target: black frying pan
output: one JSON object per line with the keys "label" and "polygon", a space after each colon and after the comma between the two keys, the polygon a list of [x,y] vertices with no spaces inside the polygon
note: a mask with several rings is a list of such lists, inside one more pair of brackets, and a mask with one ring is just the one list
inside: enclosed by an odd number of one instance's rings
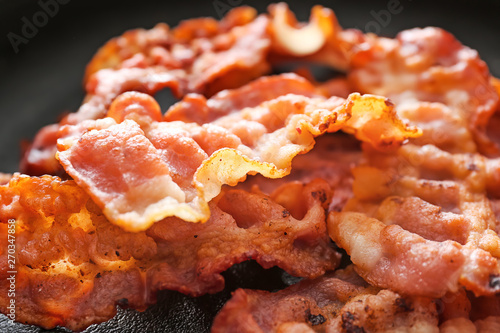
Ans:
{"label": "black frying pan", "polygon": [[[83,97],[81,82],[85,66],[96,50],[110,38],[121,34],[125,30],[140,27],[150,28],[158,22],[165,22],[174,27],[180,20],[202,16],[220,17],[233,5],[250,5],[263,12],[271,1],[229,0],[192,1],[114,0],[105,1],[87,0],[41,0],[43,4],[53,3],[44,8],[37,0],[0,0],[0,14],[1,34],[0,51],[0,172],[15,172],[18,168],[21,140],[32,138],[38,129],[47,124],[56,122],[60,113],[76,111]],[[353,27],[387,36],[393,36],[399,31],[413,27],[438,26],[452,32],[465,44],[478,50],[494,75],[500,76],[500,2],[493,0],[474,1],[454,0],[431,1],[427,0],[337,1],[289,1],[290,6],[300,20],[307,20],[312,5],[320,4],[334,9],[342,26]],[[276,268],[264,270],[253,261],[234,266],[225,273],[226,288],[223,292],[194,299],[175,292],[167,291],[158,293],[158,303],[143,313],[120,309],[116,317],[107,322],[89,327],[86,332],[208,332],[214,316],[237,287],[274,290],[283,288],[297,280]],[[0,315],[0,332],[43,332],[40,328],[18,324],[10,324],[5,316]],[[163,110],[176,100],[167,93],[157,95]],[[37,20],[36,31],[25,28],[26,20],[32,23]],[[48,13],[46,21],[39,12],[44,10]],[[68,332],[64,329],[55,329],[50,332]]]}

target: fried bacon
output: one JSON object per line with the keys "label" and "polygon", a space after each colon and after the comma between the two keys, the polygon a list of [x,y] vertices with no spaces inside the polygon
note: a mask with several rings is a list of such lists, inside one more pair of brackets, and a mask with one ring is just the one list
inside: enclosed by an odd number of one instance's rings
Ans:
{"label": "fried bacon", "polygon": [[309,97],[319,97],[321,96],[313,85],[307,80],[297,75],[289,73],[275,76],[265,76],[255,80],[237,89],[225,90],[215,95],[207,100],[204,96],[197,94],[190,94],[185,97],[178,103],[169,108],[164,118],[165,121],[174,121],[179,120],[185,122],[195,122],[200,125],[211,122],[228,114],[237,112],[247,107],[256,107],[264,102],[289,94],[299,95]]}
{"label": "fried bacon", "polygon": [[212,328],[212,332],[240,331],[245,332],[390,332],[394,331],[439,332],[492,332],[498,329],[500,303],[498,297],[473,297],[461,289],[454,293],[449,293],[438,299],[424,297],[401,295],[387,289],[379,289],[368,284],[355,273],[352,265],[345,269],[330,273],[313,280],[304,280],[283,290],[273,293],[263,291],[239,289],[234,292],[232,297],[217,315]]}
{"label": "fried bacon", "polygon": [[[332,238],[343,248],[347,250],[361,275],[372,284],[415,295],[425,295],[431,297],[439,297],[443,295],[449,290],[456,291],[459,283],[479,294],[491,294],[497,292],[498,287],[493,282],[500,271],[497,260],[484,250],[465,247],[456,242],[448,240],[439,242],[426,239],[408,231],[397,225],[386,225],[378,220],[366,218],[362,213],[331,213],[329,220],[329,231]],[[435,271],[440,271],[440,279],[435,278]],[[405,214],[401,219],[408,218]]]}
{"label": "fried bacon", "polygon": [[276,40],[276,48],[281,47],[283,52],[289,53],[298,57],[313,54],[320,50],[330,37],[335,33],[334,28],[339,28],[332,11],[318,6],[313,7],[311,14],[310,21],[307,25],[300,27],[294,16],[290,11],[285,3],[280,3],[270,7],[270,12],[273,18],[272,22],[273,34]]}
{"label": "fried bacon", "polygon": [[15,218],[17,257],[16,294],[17,320],[50,328],[59,325],[74,329],[82,329],[93,323],[107,320],[116,313],[115,304],[141,309],[154,302],[156,291],[162,289],[177,290],[194,296],[220,291],[225,283],[220,273],[236,263],[255,258],[266,269],[276,265],[297,276],[313,278],[335,268],[340,257],[330,244],[325,225],[325,208],[332,189],[324,182],[319,180],[298,187],[287,185],[280,191],[286,191],[305,214],[296,217],[289,212],[299,208],[276,203],[274,197],[240,190],[228,190],[210,204],[213,216],[204,224],[195,224],[172,218],[159,222],[145,232],[129,233],[110,223],[83,190],[72,181],[62,181],[55,177],[45,176],[39,178],[16,175],[6,187],[0,186],[1,206],[0,210],[1,232],[0,308],[5,311],[8,304],[7,221]]}
{"label": "fried bacon", "polygon": [[[465,121],[482,151],[493,149],[484,135],[486,125],[498,102],[498,97],[491,83],[486,66],[478,57],[476,52],[463,46],[449,34],[437,28],[418,29],[402,32],[396,39],[380,38],[373,35],[364,35],[359,31],[341,29],[332,11],[318,6],[313,9],[309,25],[303,28],[295,19],[285,4],[270,6],[270,19],[265,15],[255,17],[255,11],[245,7],[233,10],[220,23],[212,19],[199,19],[185,22],[171,31],[166,25],[159,25],[150,31],[138,30],[131,31],[111,41],[102,48],[88,66],[86,83],[88,95],[85,102],[77,113],[70,114],[62,123],[75,124],[83,120],[103,117],[112,100],[120,93],[129,90],[137,90],[153,94],[162,88],[169,87],[179,96],[192,91],[210,95],[225,88],[237,87],[267,72],[272,63],[282,59],[274,59],[277,54],[285,55],[289,60],[298,59],[323,63],[334,68],[346,70],[355,91],[378,94],[391,98],[397,104],[407,104],[412,101],[443,102]],[[51,166],[55,163],[52,157],[46,156],[49,152],[54,153],[54,141],[41,134],[25,155],[21,170],[40,174],[48,167],[47,172],[55,173]],[[300,35],[314,46],[306,48],[296,37]],[[297,54],[296,49],[307,50],[306,54]],[[402,77],[406,78],[404,82],[397,81]]]}
{"label": "fried bacon", "polygon": [[[262,16],[244,25],[232,27],[227,31],[223,32],[216,31],[212,33],[200,33],[199,29],[193,36],[186,31],[194,29],[182,25],[171,33],[165,25],[160,25],[150,31],[133,31],[129,34],[135,38],[119,37],[132,40],[131,45],[113,40],[103,50],[104,54],[109,52],[108,48],[120,47],[119,55],[128,54],[128,57],[112,67],[107,66],[107,61],[102,61],[100,52],[90,63],[86,85],[88,96],[85,102],[77,113],[70,115],[66,122],[74,124],[84,119],[96,119],[104,116],[111,101],[122,92],[129,90],[136,90],[152,94],[163,88],[168,87],[178,96],[191,92],[211,94],[225,88],[232,88],[235,81],[244,83],[263,74],[269,70],[265,58],[270,39],[265,31],[269,20]],[[207,28],[207,21],[200,20],[191,24]],[[216,80],[223,76],[226,83],[233,82],[226,87]],[[88,111],[94,104],[95,99],[101,110]],[[157,39],[152,42],[142,35],[152,34]],[[145,58],[144,62],[131,62],[131,60],[140,57]],[[133,55],[131,50],[144,42]],[[94,73],[94,67],[101,69]],[[175,63],[169,63],[172,57]],[[239,80],[233,77],[239,75]],[[207,86],[213,82],[214,86]]]}
{"label": "fried bacon", "polygon": [[[45,173],[74,178],[65,182],[56,177],[1,176],[0,187],[0,233],[7,235],[7,220],[16,220],[18,320],[50,328],[59,324],[77,330],[114,316],[116,304],[142,310],[155,301],[156,290],[169,289],[195,296],[220,291],[225,283],[220,273],[235,263],[254,258],[263,267],[279,266],[291,274],[309,279],[276,293],[238,289],[214,321],[213,331],[284,332],[346,332],[494,330],[499,326],[500,259],[500,153],[498,131],[500,85],[474,51],[462,45],[450,34],[438,28],[410,29],[391,39],[341,28],[332,10],[314,6],[308,24],[299,23],[285,4],[275,4],[262,16],[249,7],[234,8],[221,22],[208,18],[189,20],[172,29],[162,23],[150,30],[132,30],[104,45],[88,65],[84,81],[87,95],[79,110],[42,129],[25,153],[21,165],[22,171],[38,175]],[[281,61],[305,61],[319,63],[345,72],[345,76],[320,83],[292,74],[262,77]],[[1,237],[0,308],[4,313],[7,306],[7,237]],[[167,87],[181,100],[164,114],[152,95]],[[338,266],[340,257],[330,240],[347,252],[354,266],[324,275]]]}
{"label": "fried bacon", "polygon": [[[366,34],[364,41],[352,49],[350,61],[351,69],[347,75],[357,91],[378,94],[388,97],[403,109],[416,101],[442,103],[451,109],[455,117],[461,118],[465,128],[471,132],[481,152],[489,149],[485,144],[485,128],[497,105],[499,98],[492,84],[487,66],[479,57],[476,51],[462,45],[449,33],[439,28],[410,29],[401,33],[394,39],[381,38]],[[444,133],[449,133],[443,128]]]}
{"label": "fried bacon", "polygon": [[442,150],[454,153],[473,153],[477,152],[477,147],[473,135],[467,126],[467,120],[459,115],[453,108],[441,103],[417,102],[414,101],[397,106],[398,115],[404,119],[409,119],[411,123],[422,129],[423,135],[411,142],[419,146],[430,145],[434,145]]}
{"label": "fried bacon", "polygon": [[[384,38],[354,30],[343,30],[339,25],[332,11],[318,6],[312,9],[309,25],[303,26],[299,25],[285,3],[270,6],[272,39],[272,51],[288,59],[301,59],[325,64],[338,70],[346,71],[348,80],[353,91],[375,94],[388,97],[398,106],[398,110],[414,107],[415,102],[441,103],[450,108],[453,115],[466,125],[460,129],[470,131],[480,152],[491,154],[498,154],[498,147],[494,147],[486,134],[489,121],[497,107],[499,99],[497,91],[498,83],[491,79],[487,66],[479,57],[476,51],[464,46],[449,33],[439,28],[414,29],[403,31],[394,39]],[[315,47],[304,47],[304,54],[295,51],[307,43],[301,42],[301,38],[307,38]],[[443,128],[444,133],[452,133]]]}
{"label": "fried bacon", "polygon": [[[208,202],[219,194],[222,184],[235,185],[249,174],[259,173],[269,178],[280,178],[290,173],[292,159],[297,155],[308,152],[314,145],[314,137],[341,129],[352,133],[359,139],[384,148],[397,146],[408,138],[419,136],[419,131],[404,124],[398,119],[391,105],[382,98],[352,94],[347,101],[334,97],[327,100],[289,94],[260,104],[253,108],[248,107],[231,113],[202,126],[178,121],[166,122],[152,121],[141,129],[135,121],[127,119],[118,124],[111,118],[78,124],[76,128],[85,127],[82,135],[73,135],[80,130],[69,127],[64,128],[70,135],[59,140],[58,158],[68,174],[89,193],[111,221],[129,231],[145,230],[155,222],[167,216],[176,216],[191,222],[206,221],[209,216]],[[111,115],[118,119],[119,108],[128,109],[127,116],[137,119],[152,112],[144,111],[149,105],[138,104],[136,95],[128,95],[129,104],[124,97],[119,99],[119,106],[112,108]]]}
{"label": "fried bacon", "polygon": [[[193,92],[211,95],[221,90],[240,86],[268,72],[270,68],[266,58],[270,44],[270,38],[267,32],[268,18],[264,16],[255,17],[255,10],[248,8],[239,8],[229,13],[220,23],[211,19],[188,21],[171,30],[166,24],[161,24],[148,31],[140,29],[127,32],[122,36],[107,43],[96,55],[88,65],[84,84],[87,95],[82,105],[77,112],[68,114],[58,125],[76,124],[89,119],[98,119],[104,117],[112,101],[121,93],[133,90],[153,95],[161,89],[170,88],[177,97]],[[62,172],[54,158],[56,138],[52,138],[59,128],[54,129],[55,125],[42,129],[24,155],[20,171],[40,175],[45,173],[58,174]]]}
{"label": "fried bacon", "polygon": [[388,290],[380,290],[366,284],[350,267],[314,280],[303,280],[297,284],[275,293],[238,289],[215,318],[212,328],[212,333],[229,331],[248,332],[380,332],[404,330],[424,332],[438,332],[438,312],[432,299],[403,296]]}
{"label": "fried bacon", "polygon": [[320,178],[327,182],[334,190],[334,195],[331,200],[329,210],[340,211],[348,200],[353,197],[352,190],[352,186],[353,178],[351,170],[360,164],[362,159],[362,154],[359,142],[351,136],[339,133],[327,134],[317,138],[315,146],[313,150],[306,154],[297,156],[292,162],[292,169],[290,174],[283,178],[270,180],[260,175],[256,175],[248,178],[245,182],[239,183],[236,187],[250,191],[259,191],[267,194],[271,193],[281,185],[292,182],[307,183],[317,178]]}
{"label": "fried bacon", "polygon": [[286,3],[279,3],[268,6],[271,19],[270,29],[272,41],[270,58],[273,63],[278,63],[282,61],[299,60],[323,64],[332,68],[343,71],[349,71],[350,67],[351,49],[364,40],[364,36],[360,31],[354,30],[343,30],[340,26],[334,13],[331,9],[320,6],[313,6],[311,13],[310,20],[307,25],[297,22],[295,16],[289,9]]}
{"label": "fried bacon", "polygon": [[[497,222],[488,196],[495,195],[498,182],[498,161],[487,159],[479,155],[451,154],[430,145],[421,146],[407,145],[398,150],[398,156],[367,151],[368,164],[354,169],[353,199],[345,205],[345,211],[341,213],[331,213],[329,220],[329,230],[331,238],[348,252],[359,273],[371,283],[380,287],[389,287],[402,293],[439,297],[449,290],[455,291],[461,284],[478,295],[488,295],[498,292],[496,280],[500,273],[498,262],[500,238],[497,233]],[[435,270],[440,270],[440,279],[435,278]]]}
{"label": "fried bacon", "polygon": [[[438,297],[448,290],[456,290],[461,283],[478,294],[496,293],[495,279],[498,274],[498,238],[495,219],[488,197],[496,193],[498,174],[495,161],[487,161],[477,155],[473,158],[463,154],[485,151],[484,129],[498,102],[498,97],[485,64],[480,60],[475,51],[463,46],[449,34],[437,28],[416,29],[403,32],[395,39],[380,38],[373,35],[358,36],[340,31],[331,20],[332,38],[342,42],[344,53],[349,62],[348,79],[355,90],[387,96],[397,105],[398,114],[423,129],[423,135],[410,145],[401,148],[399,158],[387,158],[377,152],[371,153],[366,165],[355,169],[354,198],[345,209],[363,213],[332,213],[329,226],[332,239],[347,250],[360,273],[372,283],[381,287],[390,287],[400,292]],[[430,262],[435,262],[436,267],[449,267],[449,282],[419,290],[415,284],[435,282]],[[454,263],[446,263],[449,256],[458,257]],[[400,271],[395,269],[400,259],[403,264]],[[447,158],[444,150],[453,153],[453,157]],[[411,278],[411,274],[415,271],[422,275]],[[459,257],[464,257],[462,264],[457,263]],[[417,251],[416,246],[422,246],[425,250]],[[409,245],[413,251],[402,250]],[[368,242],[368,248],[362,240]]]}
{"label": "fried bacon", "polygon": [[[352,49],[351,70],[347,76],[360,91],[383,94],[398,103],[398,114],[423,128],[423,136],[413,142],[424,147],[408,146],[401,149],[402,158],[390,165],[382,165],[385,159],[374,153],[367,166],[358,168],[355,172],[354,193],[357,197],[346,209],[369,213],[358,215],[351,213],[331,213],[329,227],[332,238],[348,251],[359,272],[372,283],[406,293],[421,294],[434,297],[442,295],[450,288],[455,291],[459,282],[479,294],[496,292],[495,280],[498,273],[498,241],[493,213],[484,191],[496,187],[495,166],[481,158],[472,163],[470,157],[462,155],[444,159],[445,154],[429,144],[456,153],[476,151],[476,141],[496,105],[498,98],[490,82],[488,71],[475,52],[462,46],[450,35],[438,29],[429,28],[422,30],[416,29],[401,33],[396,40],[367,36],[361,46]],[[437,268],[444,277],[442,284],[437,286],[434,273]],[[459,165],[471,170],[452,170]]]}
{"label": "fried bacon", "polygon": [[[251,79],[261,75],[269,70],[265,57],[270,44],[269,37],[266,31],[268,24],[267,18],[263,16],[256,17],[256,11],[249,7],[240,7],[231,11],[219,22],[210,18],[203,18],[184,21],[171,30],[166,24],[159,24],[151,30],[138,29],[129,31],[117,38],[111,40],[99,50],[87,67],[85,81],[87,85],[91,84],[92,76],[102,70],[107,69],[118,71],[123,68],[157,68],[162,72],[180,73],[176,78],[181,86],[181,91],[204,92],[210,91],[215,92],[224,88],[233,88],[235,83],[241,85]],[[220,80],[230,85],[217,88],[221,84],[216,80]],[[206,87],[211,84],[215,86]]]}

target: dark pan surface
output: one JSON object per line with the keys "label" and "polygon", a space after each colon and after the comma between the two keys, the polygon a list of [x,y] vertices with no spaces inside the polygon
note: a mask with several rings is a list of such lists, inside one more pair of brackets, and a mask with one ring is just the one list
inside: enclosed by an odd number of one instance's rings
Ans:
{"label": "dark pan surface", "polygon": [[[1,27],[0,56],[0,172],[15,172],[18,168],[21,140],[32,138],[38,129],[47,124],[56,122],[60,113],[76,111],[83,97],[81,82],[85,66],[97,49],[112,37],[122,34],[125,30],[140,27],[150,28],[159,22],[166,22],[173,27],[181,20],[201,16],[211,16],[219,18],[226,9],[235,5],[250,5],[263,12],[271,1],[229,0],[192,1],[116,0],[100,1],[62,0],[56,13],[31,37],[14,47],[9,39],[9,33],[22,35],[23,18],[31,19],[41,8],[37,0],[0,0],[0,23]],[[500,76],[500,36],[500,1],[429,0],[337,1],[318,0],[314,1],[287,1],[300,20],[306,20],[313,5],[320,4],[334,9],[343,27],[354,27],[392,37],[401,30],[414,27],[439,26],[455,34],[462,43],[478,50],[494,75]],[[208,332],[214,316],[230,296],[231,291],[238,287],[274,290],[283,288],[297,280],[276,268],[265,271],[254,262],[247,262],[235,266],[225,273],[226,288],[223,292],[194,299],[171,291],[159,292],[158,303],[143,313],[120,309],[116,317],[105,323],[89,327],[85,332]],[[0,332],[29,333],[46,331],[36,327],[19,324],[10,324],[5,316],[0,315]],[[380,12],[387,9],[389,3],[399,3],[400,12],[389,17],[380,17]],[[162,93],[158,97],[163,110],[176,100],[167,93]],[[64,329],[56,329],[49,332],[68,332]]]}

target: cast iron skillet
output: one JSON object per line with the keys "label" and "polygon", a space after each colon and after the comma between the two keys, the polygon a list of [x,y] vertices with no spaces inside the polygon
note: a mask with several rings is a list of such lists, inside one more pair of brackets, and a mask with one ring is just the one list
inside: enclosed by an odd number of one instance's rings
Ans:
{"label": "cast iron skillet", "polygon": [[[15,172],[18,168],[21,140],[30,138],[44,125],[56,122],[60,113],[76,111],[83,97],[81,82],[85,66],[96,50],[110,38],[121,34],[125,30],[140,27],[150,28],[158,22],[165,22],[174,27],[180,20],[202,16],[220,17],[231,7],[238,5],[250,5],[263,12],[271,1],[229,0],[183,1],[123,0],[95,1],[67,0],[16,1],[0,0],[1,47],[0,66],[0,172]],[[496,15],[500,10],[500,4],[494,0],[486,1],[430,0],[336,1],[319,0],[315,1],[289,1],[290,7],[301,20],[307,20],[312,5],[320,4],[334,9],[342,26],[353,27],[391,37],[401,30],[414,27],[439,26],[453,33],[465,44],[478,50],[494,75],[500,76],[500,21]],[[271,290],[272,292],[298,281],[277,268],[265,270],[252,261],[234,266],[225,273],[226,287],[223,292],[194,299],[175,292],[167,291],[158,293],[158,303],[143,313],[120,309],[116,317],[107,322],[89,327],[85,332],[208,332],[214,316],[237,287]],[[46,331],[36,327],[19,324],[10,324],[5,316],[0,315],[0,332],[30,333]],[[176,100],[167,91],[157,95],[163,111]],[[58,1],[58,8],[52,5],[46,21],[39,13],[43,9],[40,3],[52,3]],[[26,20],[32,22],[38,14],[38,31],[23,31]],[[64,329],[57,328],[49,332],[68,332]]]}

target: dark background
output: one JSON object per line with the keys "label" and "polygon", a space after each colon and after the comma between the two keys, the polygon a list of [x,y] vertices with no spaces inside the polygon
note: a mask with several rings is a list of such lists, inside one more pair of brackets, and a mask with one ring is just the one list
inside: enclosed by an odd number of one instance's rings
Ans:
{"label": "dark background", "polygon": [[[0,0],[0,172],[16,172],[20,156],[20,140],[32,138],[38,129],[44,125],[55,122],[61,113],[77,110],[83,97],[81,82],[86,65],[96,50],[110,38],[121,34],[125,30],[140,27],[151,28],[158,22],[165,22],[172,26],[177,25],[180,20],[202,16],[220,17],[219,13],[225,9],[215,5],[225,4],[230,7],[235,4],[252,6],[263,12],[271,1],[229,0],[203,1],[183,0],[179,1],[73,0],[59,7],[58,12],[25,44],[20,44],[17,54],[8,39],[9,32],[22,36],[23,16],[32,22],[34,14],[42,9],[37,0]],[[438,26],[454,33],[461,42],[478,50],[494,75],[500,76],[500,1],[490,0],[477,1],[453,0],[432,1],[424,0],[399,0],[401,12],[391,16],[390,21],[385,24],[368,25],[376,21],[374,14],[387,9],[388,1],[333,1],[317,0],[311,1],[289,1],[290,6],[300,20],[307,20],[312,5],[320,4],[334,9],[342,26],[374,31],[378,26],[381,35],[393,37],[399,31],[413,27]],[[131,311],[120,311],[118,316],[109,322],[91,327],[87,332],[198,332],[207,331],[213,316],[236,286],[270,289],[283,288],[290,279],[279,270],[265,271],[253,263],[237,265],[226,274],[228,287],[223,293],[194,300],[173,292],[162,292],[159,296],[159,304],[141,314]],[[41,332],[38,328],[21,325],[9,325],[4,316],[0,316],[0,332]],[[172,99],[167,94],[159,100],[164,111]]]}

